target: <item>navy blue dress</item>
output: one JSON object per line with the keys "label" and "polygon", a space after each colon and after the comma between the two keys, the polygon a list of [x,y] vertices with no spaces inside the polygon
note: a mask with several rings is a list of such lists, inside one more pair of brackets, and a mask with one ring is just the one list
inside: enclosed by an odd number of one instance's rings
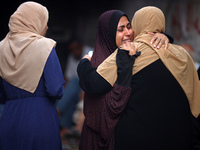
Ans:
{"label": "navy blue dress", "polygon": [[43,73],[37,88],[35,92],[31,93],[13,86],[1,78],[0,79],[0,102],[5,104],[3,113],[0,122],[0,150],[62,150],[62,146],[59,129],[59,120],[57,112],[55,106],[55,100],[59,99],[62,97],[64,89],[63,85],[64,83],[64,79],[56,53],[54,47],[47,61]]}

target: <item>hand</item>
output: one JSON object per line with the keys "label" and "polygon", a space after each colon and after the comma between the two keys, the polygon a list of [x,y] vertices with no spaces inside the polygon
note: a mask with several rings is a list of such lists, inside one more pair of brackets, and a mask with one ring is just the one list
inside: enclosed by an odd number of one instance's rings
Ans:
{"label": "hand", "polygon": [[84,55],[82,59],[86,58],[87,59],[90,61],[92,57],[93,56],[89,56],[87,53],[86,55]]}
{"label": "hand", "polygon": [[134,42],[127,42],[123,44],[122,44],[120,48],[124,50],[130,51],[129,52],[130,57],[131,56],[135,54],[136,54],[138,47],[137,46],[132,43]]}
{"label": "hand", "polygon": [[159,48],[157,49],[161,48],[162,45],[165,45],[165,49],[167,49],[167,48],[169,41],[168,37],[165,35],[161,33],[156,33],[148,32],[148,34],[153,35],[153,36],[150,43],[155,45],[153,46]]}

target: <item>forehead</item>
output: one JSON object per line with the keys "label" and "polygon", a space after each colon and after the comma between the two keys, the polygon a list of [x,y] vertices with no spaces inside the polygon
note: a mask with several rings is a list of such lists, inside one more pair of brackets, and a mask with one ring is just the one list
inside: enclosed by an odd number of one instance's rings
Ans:
{"label": "forehead", "polygon": [[122,16],[119,21],[118,26],[118,27],[124,25],[126,26],[129,22],[130,23],[126,16]]}

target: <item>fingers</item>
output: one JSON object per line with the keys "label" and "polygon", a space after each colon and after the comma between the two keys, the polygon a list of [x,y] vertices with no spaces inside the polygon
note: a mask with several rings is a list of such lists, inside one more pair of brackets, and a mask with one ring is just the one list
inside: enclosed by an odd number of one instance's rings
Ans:
{"label": "fingers", "polygon": [[169,40],[165,40],[165,49],[169,48],[168,47]]}
{"label": "fingers", "polygon": [[149,35],[154,35],[156,33],[151,32],[148,32]]}
{"label": "fingers", "polygon": [[130,45],[134,48],[129,51],[129,55],[131,56],[136,54],[138,48],[136,44],[135,46],[131,41]]}
{"label": "fingers", "polygon": [[82,59],[86,58],[87,59],[90,61],[91,60],[91,56],[87,55],[84,55]]}
{"label": "fingers", "polygon": [[[155,47],[160,48],[163,43],[162,44],[162,39],[159,37],[158,36],[153,44],[154,48],[157,48]],[[161,43],[161,45],[158,44]]]}
{"label": "fingers", "polygon": [[122,44],[120,48],[122,48],[122,49],[130,51],[132,48],[133,50],[133,46],[135,45],[130,44],[133,42],[127,42],[123,44]]}
{"label": "fingers", "polygon": [[137,45],[133,45],[135,46],[134,52],[131,56],[136,54],[137,50],[138,50],[138,46]]}
{"label": "fingers", "polygon": [[158,37],[154,43],[153,47],[154,45],[154,48],[160,49],[162,46],[163,44],[165,47],[165,49],[167,49],[169,41],[170,40],[165,40]]}
{"label": "fingers", "polygon": [[138,46],[137,45],[133,45],[135,46],[135,51],[139,50],[138,49]]}
{"label": "fingers", "polygon": [[155,45],[153,45],[156,49],[156,47],[159,48],[163,45],[162,40],[160,37],[157,36],[160,34],[156,33],[156,34],[152,32],[148,32],[148,34],[153,35],[153,36],[150,42],[150,43]]}
{"label": "fingers", "polygon": [[133,42],[129,42],[125,43],[121,46],[120,47],[121,49],[129,51],[129,55],[132,55],[130,56],[134,55],[137,51],[137,46],[135,46]]}
{"label": "fingers", "polygon": [[165,40],[160,38],[161,37],[157,37],[154,43],[153,44],[154,48],[158,48],[159,49],[163,46],[161,45],[165,45],[165,48],[166,50],[169,42],[169,40]]}
{"label": "fingers", "polygon": [[168,37],[165,35],[161,33],[156,33],[148,32],[148,34],[153,35],[152,39],[151,39],[150,43],[153,44],[153,47],[156,48],[160,49],[162,46],[163,44],[164,46],[164,48],[167,49],[169,41]]}
{"label": "fingers", "polygon": [[154,35],[151,40],[150,43],[153,44],[156,40],[158,38],[154,33],[152,34],[152,32],[148,32],[148,34],[149,34]]}

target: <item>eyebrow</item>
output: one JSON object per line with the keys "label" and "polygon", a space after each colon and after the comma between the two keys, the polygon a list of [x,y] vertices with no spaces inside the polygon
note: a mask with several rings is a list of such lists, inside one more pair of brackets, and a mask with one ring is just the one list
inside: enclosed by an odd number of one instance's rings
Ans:
{"label": "eyebrow", "polygon": [[[120,25],[122,26],[118,26],[118,29],[120,27],[124,28],[125,26],[126,25]],[[126,27],[128,25],[131,24],[129,23],[131,22],[127,23]]]}

